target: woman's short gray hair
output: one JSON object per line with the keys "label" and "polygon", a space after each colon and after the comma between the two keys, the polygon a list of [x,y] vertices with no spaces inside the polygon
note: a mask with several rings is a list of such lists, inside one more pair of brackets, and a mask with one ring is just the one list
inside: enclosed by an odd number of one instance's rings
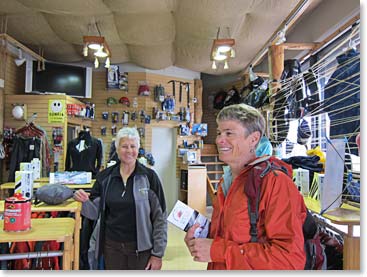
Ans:
{"label": "woman's short gray hair", "polygon": [[140,138],[139,133],[136,128],[128,127],[123,127],[123,128],[119,130],[116,136],[115,143],[116,150],[118,149],[120,141],[123,138],[135,139],[139,149],[140,147]]}
{"label": "woman's short gray hair", "polygon": [[236,104],[228,106],[224,107],[218,114],[216,120],[217,124],[221,121],[230,120],[234,120],[240,122],[247,131],[248,135],[259,130],[261,138],[264,133],[265,127],[265,119],[259,111],[253,107],[245,104]]}

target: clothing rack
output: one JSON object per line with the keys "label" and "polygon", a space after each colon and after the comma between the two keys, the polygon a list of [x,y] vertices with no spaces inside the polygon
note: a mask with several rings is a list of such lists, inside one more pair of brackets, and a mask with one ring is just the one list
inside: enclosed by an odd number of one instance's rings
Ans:
{"label": "clothing rack", "polygon": [[21,253],[1,254],[0,257],[0,261],[24,259],[43,258],[55,257],[59,256],[63,256],[63,251],[59,251],[45,251],[33,252]]}
{"label": "clothing rack", "polygon": [[28,125],[32,123],[34,123],[34,122],[37,117],[37,113],[33,113],[31,117],[29,119],[25,120],[27,126]]}

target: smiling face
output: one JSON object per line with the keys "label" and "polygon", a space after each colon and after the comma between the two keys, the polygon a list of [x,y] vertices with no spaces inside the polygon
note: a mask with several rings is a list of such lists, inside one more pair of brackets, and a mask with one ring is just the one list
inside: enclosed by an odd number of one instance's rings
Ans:
{"label": "smiling face", "polygon": [[61,112],[63,108],[63,105],[61,101],[55,100],[51,103],[51,108],[52,112],[57,113]]}
{"label": "smiling face", "polygon": [[256,157],[255,152],[255,148],[258,141],[260,137],[260,133],[256,131],[249,135],[248,132],[240,122],[235,120],[223,120],[218,122],[217,134],[216,143],[219,155],[219,159],[229,165],[233,171],[242,169],[244,166]]}
{"label": "smiling face", "polygon": [[117,153],[119,158],[122,164],[129,165],[134,165],[138,156],[138,151],[139,147],[137,142],[136,139],[124,137],[120,139],[119,148],[118,146]]}

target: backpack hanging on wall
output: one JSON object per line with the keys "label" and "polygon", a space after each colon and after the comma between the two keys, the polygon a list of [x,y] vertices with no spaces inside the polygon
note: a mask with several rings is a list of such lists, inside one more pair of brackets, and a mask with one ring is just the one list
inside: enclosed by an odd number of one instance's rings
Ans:
{"label": "backpack hanging on wall", "polygon": [[240,95],[237,89],[234,86],[228,91],[223,104],[225,105],[223,106],[228,106],[233,104],[237,104],[240,103]]}
{"label": "backpack hanging on wall", "polygon": [[157,102],[162,102],[160,103],[164,102],[165,98],[165,90],[164,88],[161,84],[154,87],[154,101]]}
{"label": "backpack hanging on wall", "polygon": [[219,90],[221,91],[217,92],[214,98],[213,103],[213,108],[216,109],[220,110],[224,107],[224,103],[227,96],[227,92],[223,90]]}
{"label": "backpack hanging on wall", "polygon": [[138,86],[139,84],[138,91],[138,95],[141,96],[149,96],[150,94],[150,88],[147,82],[145,81],[138,81]]}
{"label": "backpack hanging on wall", "polygon": [[175,107],[175,101],[173,97],[168,96],[168,97],[165,98],[163,103],[162,104],[162,110],[170,113],[174,113]]}

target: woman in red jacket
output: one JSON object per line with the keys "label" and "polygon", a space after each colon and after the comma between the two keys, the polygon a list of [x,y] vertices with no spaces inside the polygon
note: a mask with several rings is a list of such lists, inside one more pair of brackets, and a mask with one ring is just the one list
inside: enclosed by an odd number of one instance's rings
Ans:
{"label": "woman in red jacket", "polygon": [[243,104],[238,104],[224,107],[217,116],[217,135],[216,142],[220,160],[229,166],[224,168],[224,174],[218,187],[217,196],[213,204],[213,213],[210,230],[209,238],[194,238],[193,233],[198,226],[194,225],[187,233],[185,237],[186,244],[195,261],[208,262],[208,269],[217,270],[221,269],[242,270],[248,269],[267,270],[287,270],[291,269],[300,270],[304,269],[306,259],[304,249],[304,241],[302,226],[306,216],[306,208],[301,195],[292,181],[286,174],[280,171],[275,174],[267,174],[263,179],[258,210],[259,214],[257,242],[251,242],[250,225],[248,210],[248,200],[244,190],[249,173],[258,159],[255,152],[256,147],[264,132],[265,121],[260,112],[250,106]]}

